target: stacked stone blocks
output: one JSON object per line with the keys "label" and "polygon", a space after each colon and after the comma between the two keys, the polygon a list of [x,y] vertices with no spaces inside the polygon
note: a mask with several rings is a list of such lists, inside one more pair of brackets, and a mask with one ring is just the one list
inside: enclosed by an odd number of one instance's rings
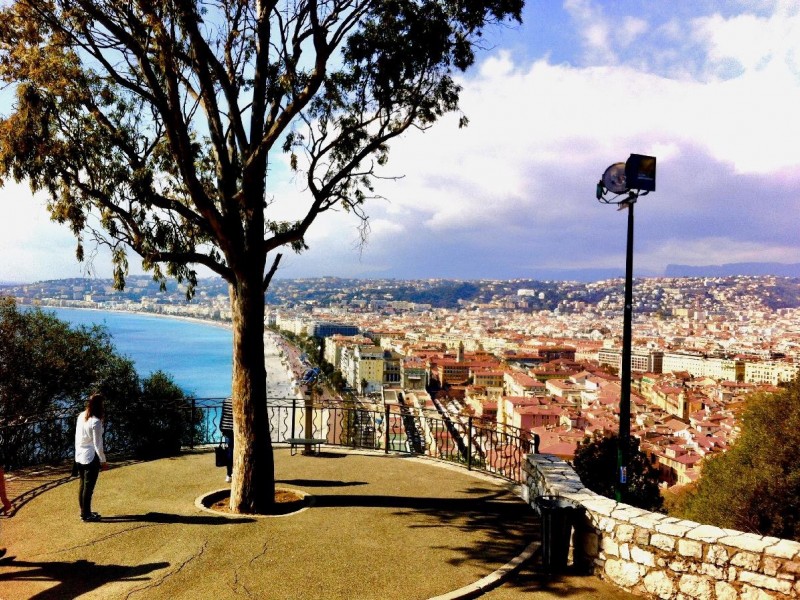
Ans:
{"label": "stacked stone blocks", "polygon": [[544,495],[558,495],[581,509],[571,542],[574,565],[587,567],[597,575],[637,595],[665,600],[780,600],[800,597],[800,543],[701,524],[639,509],[598,495],[584,487],[569,464],[553,455],[532,454],[528,456],[525,468],[527,483],[523,490],[524,498],[536,509],[535,498]]}

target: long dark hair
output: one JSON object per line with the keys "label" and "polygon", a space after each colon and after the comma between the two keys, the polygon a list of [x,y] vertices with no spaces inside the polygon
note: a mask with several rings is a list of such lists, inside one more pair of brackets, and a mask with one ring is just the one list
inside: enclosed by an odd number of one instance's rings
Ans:
{"label": "long dark hair", "polygon": [[88,399],[86,406],[85,420],[87,420],[91,417],[96,417],[102,420],[104,417],[104,403],[105,399],[103,393],[93,393]]}

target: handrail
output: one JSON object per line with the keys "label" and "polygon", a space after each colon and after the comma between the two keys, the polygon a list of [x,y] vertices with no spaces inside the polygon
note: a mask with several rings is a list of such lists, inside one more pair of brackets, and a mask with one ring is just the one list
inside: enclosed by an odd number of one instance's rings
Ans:
{"label": "handrail", "polygon": [[[269,398],[267,407],[272,443],[281,444],[297,438],[324,439],[326,445],[426,456],[463,465],[466,469],[482,471],[519,483],[524,481],[523,463],[532,449],[531,433],[519,429],[472,417],[465,417],[391,406],[376,408],[332,403],[326,404],[316,403],[311,409],[310,421],[306,419],[306,404],[294,398]],[[63,460],[71,456],[75,415],[0,425],[0,447],[9,466],[16,467]],[[189,405],[161,407],[164,412],[173,413],[173,423],[181,422],[180,445],[186,448],[221,442],[222,435],[218,427],[223,398],[191,398]],[[128,441],[115,423],[120,423],[122,415],[109,414],[107,425],[106,445],[109,452],[126,452]]]}

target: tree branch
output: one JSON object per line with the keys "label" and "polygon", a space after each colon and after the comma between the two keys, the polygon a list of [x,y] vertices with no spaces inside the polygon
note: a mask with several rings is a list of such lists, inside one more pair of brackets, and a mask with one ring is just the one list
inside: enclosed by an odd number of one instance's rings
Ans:
{"label": "tree branch", "polygon": [[282,253],[278,253],[275,258],[271,267],[266,275],[264,279],[263,288],[265,294],[277,269],[280,261],[282,257]]}

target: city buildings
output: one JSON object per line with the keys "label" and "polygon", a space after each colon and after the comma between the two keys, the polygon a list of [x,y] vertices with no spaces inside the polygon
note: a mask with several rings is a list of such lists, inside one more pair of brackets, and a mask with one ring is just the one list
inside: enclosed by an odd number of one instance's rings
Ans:
{"label": "city buildings", "polygon": [[[596,431],[615,432],[619,429],[619,379],[623,291],[621,279],[583,284],[574,282],[480,281],[466,287],[440,280],[411,282],[335,280],[274,281],[267,321],[281,329],[324,339],[322,357],[339,369],[350,387],[365,395],[389,392],[421,410],[435,402],[456,414],[496,420],[498,431],[519,429],[540,437],[540,450],[569,458],[577,442]],[[706,457],[729,448],[737,433],[737,417],[750,393],[790,381],[800,374],[800,280],[774,277],[660,278],[638,280],[635,285],[632,366],[631,432],[658,464],[665,486],[696,480]],[[125,296],[98,282],[73,280],[6,287],[0,291],[26,304],[65,305],[189,315],[225,321],[230,318],[224,286],[201,285],[195,300],[189,304],[179,286],[164,293],[133,277]],[[454,290],[469,290],[471,296],[462,298],[449,295]],[[434,306],[435,290],[441,291],[442,306]]]}

